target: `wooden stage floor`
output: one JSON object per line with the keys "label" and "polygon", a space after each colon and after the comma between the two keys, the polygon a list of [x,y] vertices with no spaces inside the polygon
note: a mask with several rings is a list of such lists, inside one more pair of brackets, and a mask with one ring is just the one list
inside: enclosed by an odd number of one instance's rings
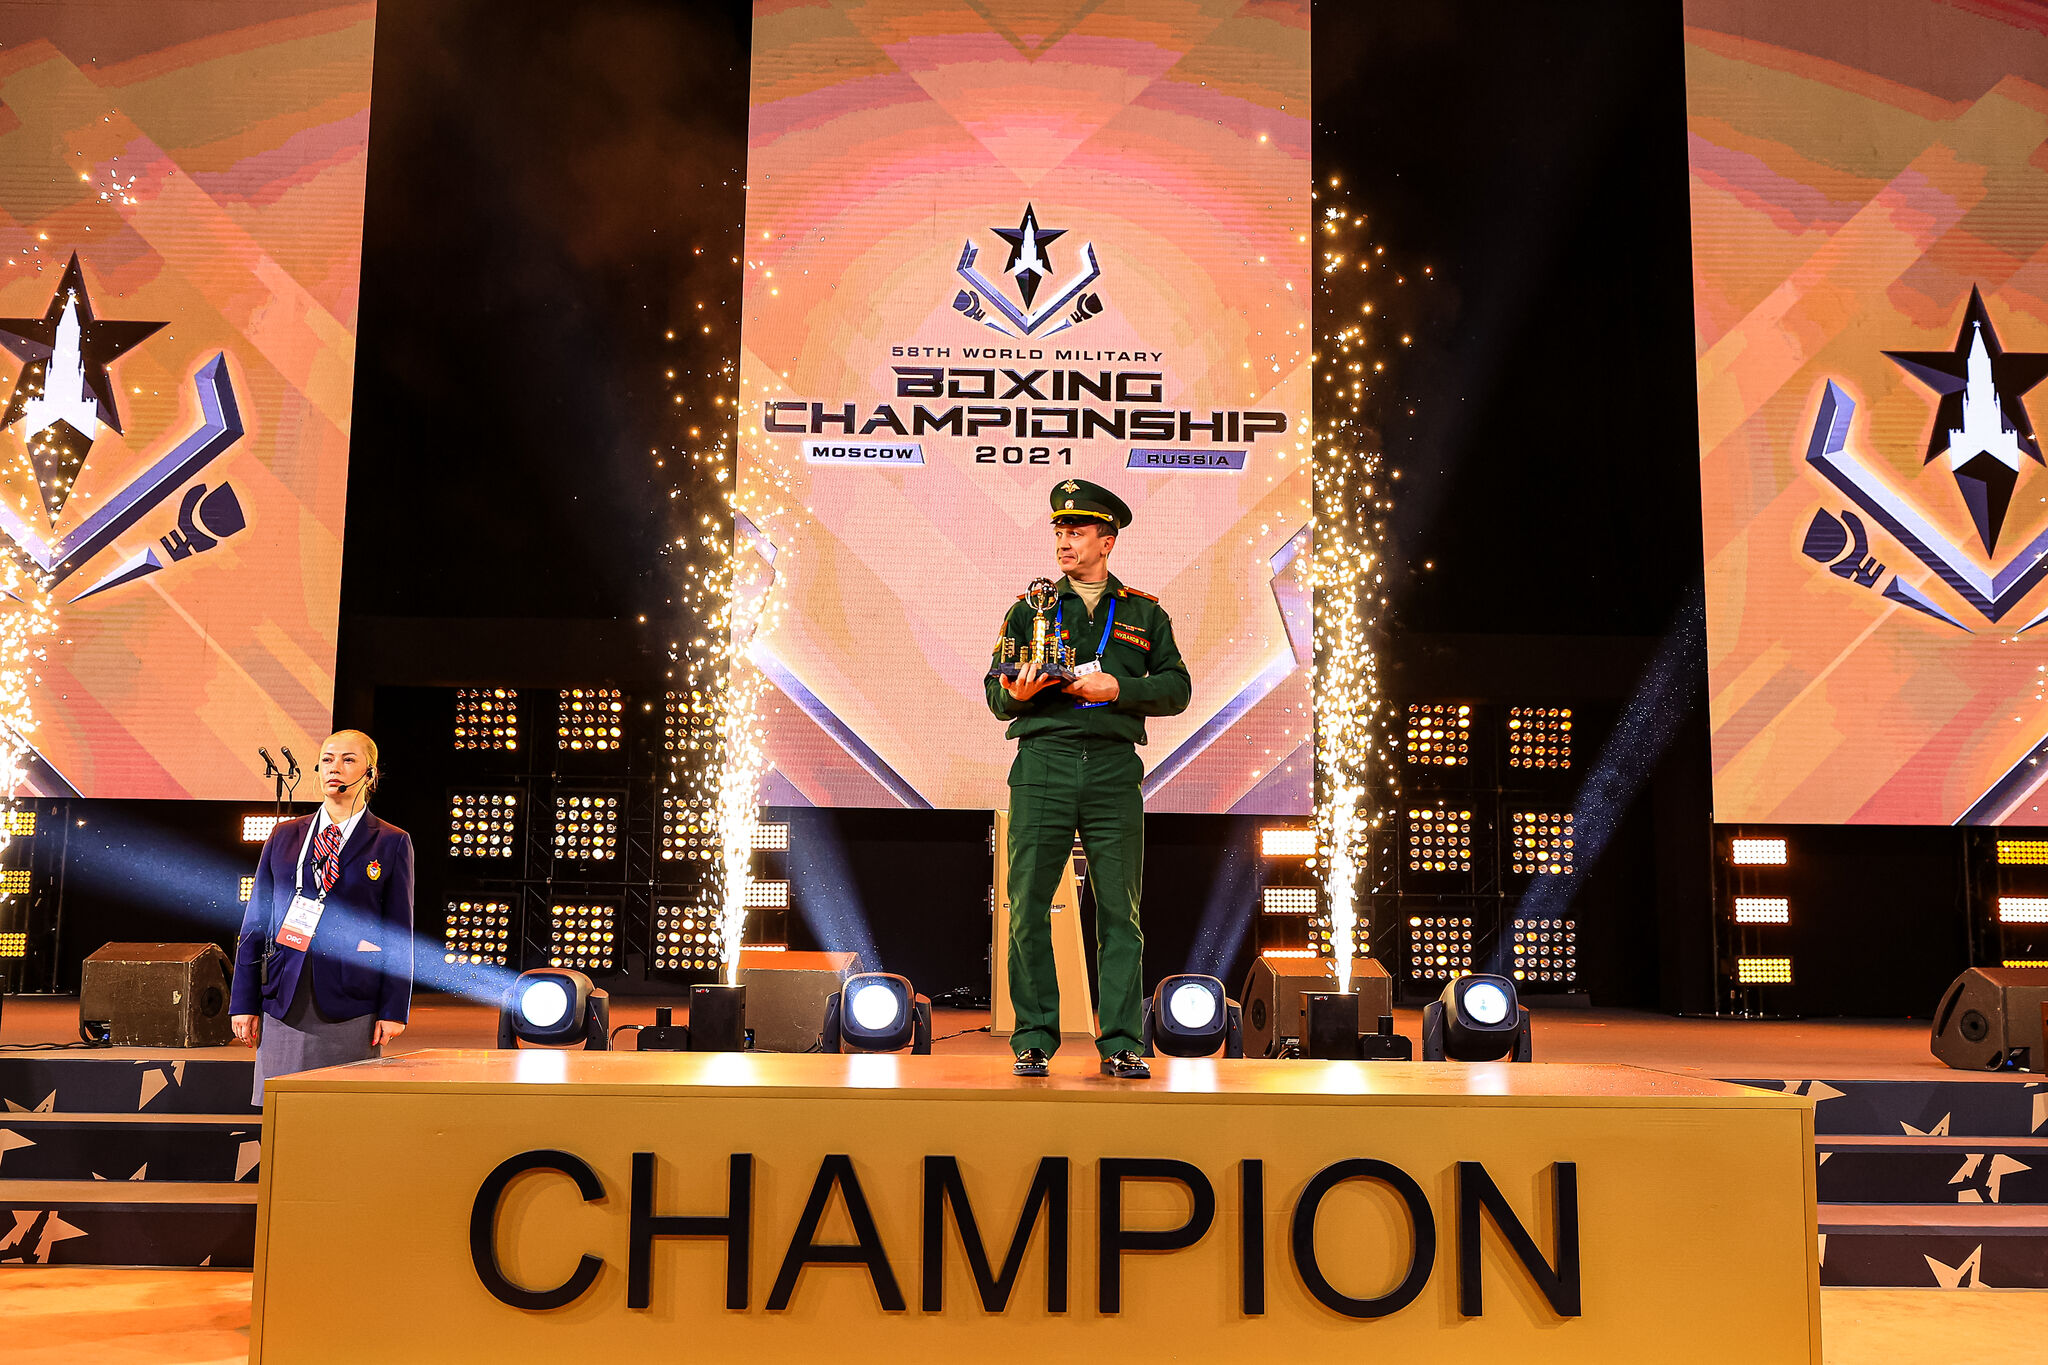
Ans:
{"label": "wooden stage floor", "polygon": [[[51,1365],[93,1362],[181,1365],[246,1359],[252,1276],[236,1271],[123,1270],[8,1266],[0,1269],[0,1322],[8,1365]],[[1626,1063],[1704,1077],[1930,1079],[1966,1079],[1930,1057],[1925,1021],[1850,1020],[1762,1021],[1679,1019],[1628,1010],[1537,1008],[1535,1056],[1550,1062]],[[2048,1291],[1828,1288],[1821,1292],[1826,1361],[1831,1365],[1960,1360],[1987,1365],[2037,1361],[2048,1330]],[[434,1047],[488,1046],[495,1040],[495,1010],[457,998],[428,996],[416,1002],[413,1025],[391,1053]],[[10,998],[0,1013],[0,1043],[53,1042],[75,1038],[76,1000]],[[987,1015],[943,1010],[937,1017],[938,1053],[1003,1053],[1006,1044],[985,1032]],[[652,1022],[655,1005],[683,1002],[628,997],[615,1002],[614,1024]],[[1059,1060],[1080,1069],[1091,1061],[1088,1044],[1069,1042]],[[1402,1011],[1396,1025],[1412,1037],[1420,1032],[1417,1012]]]}
{"label": "wooden stage floor", "polygon": [[[1712,1078],[1968,1079],[1968,1074],[1946,1068],[1930,1055],[1926,1021],[1825,1019],[1788,1021],[1683,1019],[1640,1011],[1536,1006],[1532,1011],[1537,1061],[1630,1064]],[[416,1000],[411,1025],[386,1056],[427,1048],[492,1046],[495,1042],[496,1009],[453,996],[425,995]],[[76,997],[9,997],[0,1011],[0,1044],[76,1040]],[[997,1054],[1008,1050],[1005,1041],[988,1035],[986,1012],[938,1010],[935,1017],[936,1053]],[[613,1000],[612,1025],[652,1023],[656,1006],[672,1005],[679,1023],[687,1018],[686,998],[624,997]],[[1420,1011],[1397,1010],[1397,1029],[1412,1038],[1420,1036]],[[1069,1040],[1060,1057],[1085,1062],[1094,1055],[1086,1041]],[[629,1034],[620,1036],[621,1047],[631,1047]]]}

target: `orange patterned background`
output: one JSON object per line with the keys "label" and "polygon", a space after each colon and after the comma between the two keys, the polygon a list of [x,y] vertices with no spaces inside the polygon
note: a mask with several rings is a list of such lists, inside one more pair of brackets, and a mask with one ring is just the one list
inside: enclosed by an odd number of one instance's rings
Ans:
{"label": "orange patterned background", "polygon": [[[219,355],[246,432],[202,468],[162,489],[148,510],[56,587],[62,614],[37,693],[37,788],[96,796],[245,799],[268,794],[255,748],[288,745],[309,762],[329,725],[332,701],[368,129],[374,4],[192,0],[171,6],[14,4],[0,14],[0,317],[42,316],[75,253],[95,317],[165,324],[110,363],[123,432],[101,429],[54,524],[38,496],[20,422],[0,432],[0,499],[34,536],[60,538],[124,495],[201,422],[197,377]],[[203,552],[173,559],[162,538],[176,535],[187,490],[231,486],[246,526]],[[140,565],[143,576],[86,596],[87,589]],[[0,355],[0,378],[11,392],[23,363]]]}
{"label": "orange patterned background", "polygon": [[[2005,529],[1987,554],[1945,456],[1925,463],[1938,395],[1883,352],[1951,350],[1975,287],[2005,352],[2048,352],[2048,14],[2039,6],[1923,0],[1686,0],[1686,72],[1716,815],[1723,822],[2048,823],[2037,797],[2048,725],[2048,626],[2024,630],[2048,610],[2048,585],[2039,584],[1995,621],[1972,607],[1898,537],[1871,523],[1867,559],[1884,569],[1866,586],[1801,552],[1815,518],[1857,508],[1805,458],[1830,381],[1855,404],[1846,447],[1980,568],[1997,569],[2048,529],[2048,470],[2022,458]],[[2048,386],[2022,400],[2048,420]],[[1917,592],[1948,620],[1897,599]]]}
{"label": "orange patterned background", "polygon": [[[984,705],[982,682],[999,619],[1033,576],[1056,576],[1046,515],[1051,485],[1072,474],[1114,488],[1136,513],[1111,562],[1124,583],[1157,594],[1171,613],[1195,683],[1188,713],[1150,723],[1148,805],[1165,810],[1304,810],[1308,799],[1305,570],[1310,372],[1308,5],[1291,0],[759,0],[755,16],[741,422],[741,486],[752,503],[786,509],[761,527],[773,550],[780,616],[753,652],[777,684],[767,707],[771,802],[998,808],[1013,747]],[[1161,357],[1130,368],[1162,370],[1165,409],[1284,411],[1289,429],[1251,444],[1242,472],[1128,470],[1128,450],[1180,441],[1031,441],[1073,451],[1070,465],[976,464],[973,447],[1017,438],[926,436],[920,468],[836,468],[806,462],[801,439],[764,428],[767,401],[890,402],[894,346],[949,347],[957,367],[967,347],[993,346],[1054,349],[1128,349]],[[990,279],[1003,283],[1004,247],[992,229],[1017,226],[1028,203],[1043,226],[1066,232],[1050,247],[1055,278],[1065,280],[1089,242],[1099,257],[1101,315],[1051,339],[1009,340],[954,311],[963,241],[975,241]]]}

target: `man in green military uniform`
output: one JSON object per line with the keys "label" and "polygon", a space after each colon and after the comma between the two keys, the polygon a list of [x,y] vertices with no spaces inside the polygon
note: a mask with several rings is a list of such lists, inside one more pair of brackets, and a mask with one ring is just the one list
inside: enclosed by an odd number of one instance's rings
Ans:
{"label": "man in green military uniform", "polygon": [[1071,478],[1056,485],[1050,496],[1055,550],[1063,576],[1056,585],[1053,643],[1068,647],[1078,678],[1064,684],[1043,675],[1029,657],[1034,611],[1021,597],[1006,614],[994,662],[1025,661],[1013,680],[992,672],[985,686],[989,707],[1020,745],[1010,775],[1008,976],[1017,1025],[1011,1040],[1019,1076],[1044,1076],[1060,1038],[1058,989],[1049,920],[1051,900],[1078,831],[1095,895],[1099,1000],[1097,1044],[1105,1074],[1142,1079],[1151,1074],[1142,1054],[1142,935],[1139,918],[1143,847],[1142,764],[1133,747],[1146,741],[1144,717],[1177,715],[1188,706],[1191,684],[1166,612],[1154,597],[1123,586],[1107,569],[1117,535],[1133,518],[1125,502],[1100,485]]}

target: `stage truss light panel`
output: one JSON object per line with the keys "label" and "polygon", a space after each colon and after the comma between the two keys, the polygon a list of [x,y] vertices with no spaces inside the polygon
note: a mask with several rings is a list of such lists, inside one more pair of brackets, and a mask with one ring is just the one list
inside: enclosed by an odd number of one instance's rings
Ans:
{"label": "stage truss light panel", "polygon": [[444,962],[453,965],[472,965],[509,966],[512,948],[513,912],[511,904],[505,901],[464,899],[448,902],[444,932]]}
{"label": "stage truss light panel", "polygon": [[37,829],[37,812],[29,809],[18,809],[6,812],[5,825],[7,834],[11,837],[25,838],[35,836]]}
{"label": "stage truss light panel", "polygon": [[1732,840],[1730,855],[1732,864],[1738,866],[1785,866],[1788,860],[1787,842],[1784,838],[1762,837],[1740,837]]}
{"label": "stage truss light panel", "polygon": [[790,826],[783,822],[758,822],[754,829],[751,847],[756,852],[786,852],[790,846]]}
{"label": "stage truss light panel", "polygon": [[1792,984],[1792,963],[1790,957],[1745,957],[1737,959],[1737,981],[1739,985],[1763,985]]}
{"label": "stage truss light panel", "polygon": [[453,737],[453,748],[458,751],[515,752],[519,743],[518,715],[518,694],[515,689],[457,689]]}
{"label": "stage truss light panel", "polygon": [[2048,865],[2048,840],[2028,839],[1998,839],[1995,845],[1997,863],[2003,865]]}
{"label": "stage truss light panel", "polygon": [[[2002,960],[2001,966],[2007,969],[2048,968],[2048,959],[2030,958],[2008,958]],[[0,956],[5,956],[4,951],[0,951]]]}
{"label": "stage truss light panel", "polygon": [[607,971],[612,968],[615,938],[616,907],[607,903],[576,902],[550,906],[549,965],[588,971]]}
{"label": "stage truss light panel", "polygon": [[1409,923],[1408,964],[1411,978],[1441,980],[1473,972],[1474,918],[1469,915],[1459,916],[1441,915],[1437,916],[1410,916]]}
{"label": "stage truss light panel", "polygon": [[0,896],[25,895],[32,889],[32,873],[26,869],[10,869],[0,873]]}
{"label": "stage truss light panel", "polygon": [[718,857],[718,840],[716,814],[708,803],[694,801],[682,796],[667,794],[662,797],[659,855],[662,860],[712,862]]}
{"label": "stage truss light panel", "polygon": [[610,861],[618,857],[623,801],[617,794],[561,793],[556,795],[555,828],[553,847],[555,859],[567,861],[596,862]]}
{"label": "stage truss light panel", "polygon": [[1789,924],[1789,899],[1781,897],[1736,897],[1734,904],[1734,919],[1737,924]]}
{"label": "stage truss light panel", "polygon": [[716,755],[716,712],[710,702],[698,693],[685,694],[672,691],[666,693],[664,715],[664,750],[673,762],[693,766],[711,763]]}
{"label": "stage truss light panel", "polygon": [[787,909],[790,903],[789,882],[778,880],[751,880],[747,886],[743,904],[749,909]]}
{"label": "stage truss light panel", "polygon": [[27,931],[0,932],[0,959],[16,959],[25,958],[27,954]]}
{"label": "stage truss light panel", "polygon": [[1997,901],[1998,919],[2001,924],[2048,924],[2048,897],[1999,896]]}
{"label": "stage truss light panel", "polygon": [[560,691],[557,736],[560,748],[572,752],[607,752],[623,748],[623,693],[616,689],[595,689],[573,688]]}
{"label": "stage truss light panel", "polygon": [[272,815],[246,815],[241,818],[241,840],[247,843],[261,843],[265,841],[284,817]]}
{"label": "stage truss light panel", "polygon": [[451,797],[449,839],[451,856],[459,858],[510,859],[516,851],[515,832],[519,801],[517,793],[493,792],[456,793]]}
{"label": "stage truss light panel", "polygon": [[1512,707],[1507,718],[1509,768],[1528,770],[1566,770],[1571,769],[1573,714],[1570,708],[1544,707]]}
{"label": "stage truss light panel", "polygon": [[1404,754],[1407,763],[1420,766],[1449,767],[1468,766],[1470,758],[1471,706],[1450,703],[1412,703],[1407,706]]}
{"label": "stage truss light panel", "polygon": [[1512,813],[1510,823],[1510,870],[1519,874],[1542,875],[1565,875],[1574,871],[1574,816],[1569,813],[1521,811]]}
{"label": "stage truss light panel", "polygon": [[245,875],[240,878],[238,899],[242,903],[247,903],[252,899],[255,880],[254,875]]}
{"label": "stage truss light panel", "polygon": [[1316,851],[1316,836],[1313,828],[1272,826],[1260,830],[1261,855],[1267,857],[1312,857]]}
{"label": "stage truss light panel", "polygon": [[1552,917],[1516,918],[1511,925],[1512,976],[1517,981],[1539,986],[1574,986],[1577,980],[1576,920]]}
{"label": "stage truss light panel", "polygon": [[652,964],[656,970],[677,971],[716,970],[725,964],[716,908],[709,905],[680,905],[656,904]]}
{"label": "stage truss light panel", "polygon": [[1266,886],[1262,892],[1262,911],[1270,915],[1315,915],[1319,905],[1319,889],[1313,886]]}
{"label": "stage truss light panel", "polygon": [[1472,867],[1472,813],[1468,810],[1417,808],[1408,811],[1408,870],[1420,873],[1468,873]]}

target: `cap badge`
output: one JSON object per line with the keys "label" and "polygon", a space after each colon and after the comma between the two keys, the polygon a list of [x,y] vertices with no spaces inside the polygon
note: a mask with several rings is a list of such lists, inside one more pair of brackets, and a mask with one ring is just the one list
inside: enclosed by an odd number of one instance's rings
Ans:
{"label": "cap badge", "polygon": [[[1079,487],[1078,483],[1070,479],[1061,486],[1062,491],[1071,494],[1077,491]],[[1071,502],[1067,505],[1071,506]]]}
{"label": "cap badge", "polygon": [[1063,505],[1063,509],[1071,509],[1074,507],[1074,503],[1072,499],[1067,499]]}

